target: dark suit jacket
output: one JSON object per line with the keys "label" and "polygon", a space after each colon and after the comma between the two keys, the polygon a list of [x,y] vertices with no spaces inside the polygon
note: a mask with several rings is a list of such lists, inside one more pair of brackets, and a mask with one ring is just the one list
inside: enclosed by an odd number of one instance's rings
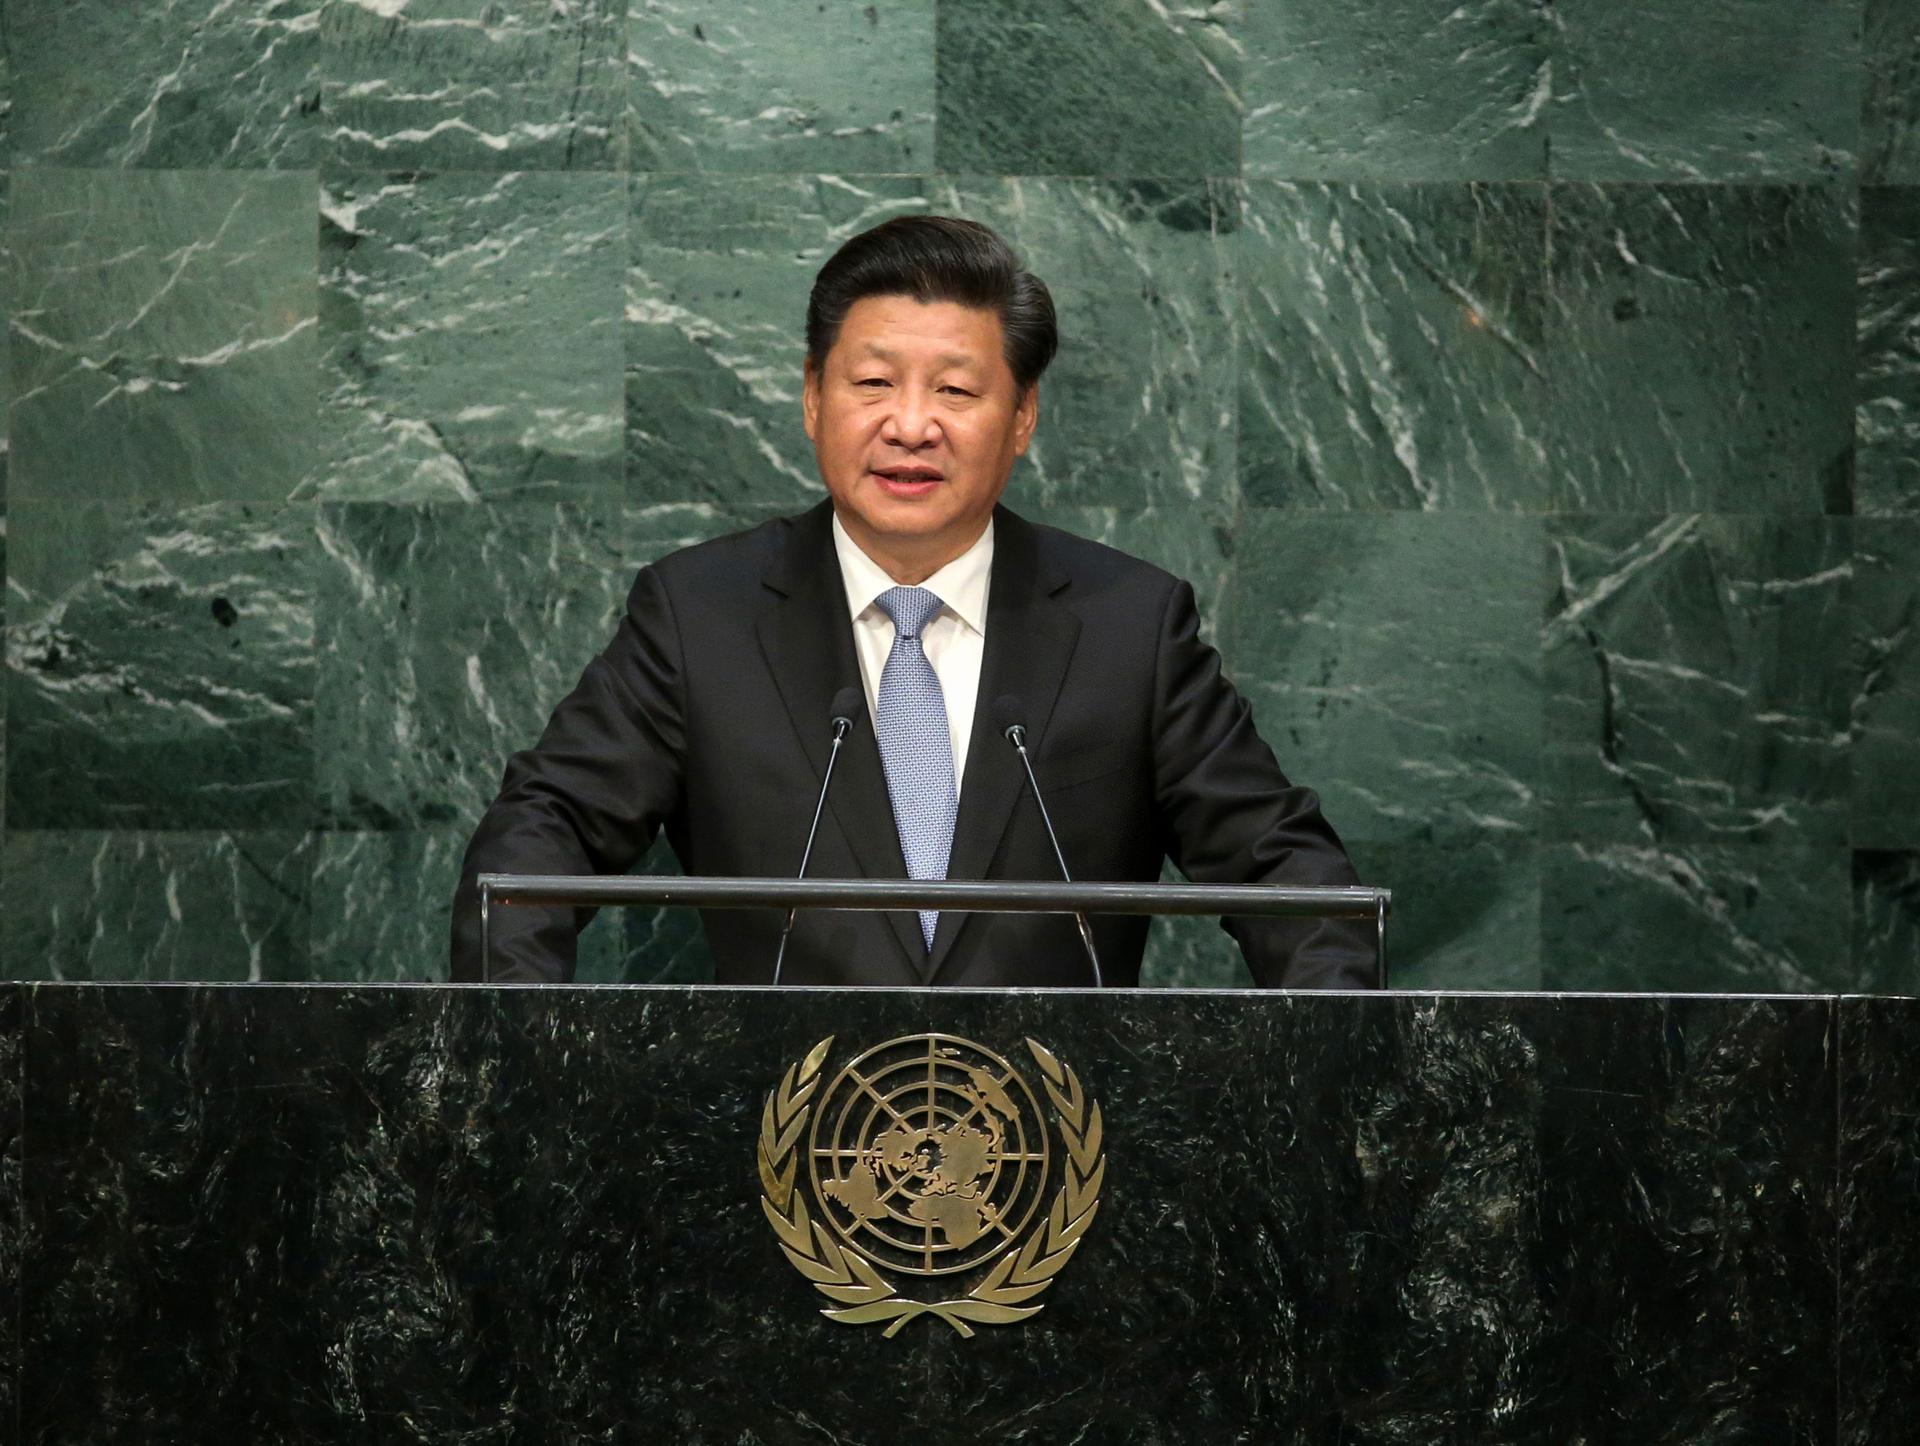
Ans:
{"label": "dark suit jacket", "polygon": [[[688,874],[791,876],[797,868],[829,749],[832,698],[861,679],[825,505],[676,553],[640,570],[616,635],[558,707],[537,745],[509,760],[502,788],[469,844],[452,920],[454,977],[479,978],[477,874],[486,871],[570,874],[626,872],[663,828]],[[1200,641],[1194,596],[1188,584],[1120,552],[998,510],[982,675],[951,853],[949,878],[1058,878],[1057,865],[993,700],[1019,698],[1036,770],[1076,879],[1154,881],[1168,855],[1194,881],[1353,885],[1356,875],[1311,791],[1291,785],[1254,729],[1248,704],[1222,676],[1216,652]],[[802,912],[790,943],[782,980],[796,984],[1087,985],[1090,971],[1070,919],[1049,916],[942,913],[930,955],[911,913]],[[808,876],[904,878],[906,874],[873,731],[863,712],[843,749]],[[1363,989],[1373,981],[1372,927],[1347,920],[1227,920],[1259,984]],[[511,907],[493,911],[494,978],[562,980],[572,974],[577,930],[592,912]],[[704,920],[722,983],[769,980],[781,913],[714,910]],[[1148,920],[1113,915],[1092,920],[1107,983],[1137,984]]]}

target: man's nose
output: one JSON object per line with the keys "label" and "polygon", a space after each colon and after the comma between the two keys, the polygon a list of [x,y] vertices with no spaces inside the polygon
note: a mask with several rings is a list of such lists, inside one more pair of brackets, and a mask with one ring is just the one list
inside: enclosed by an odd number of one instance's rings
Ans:
{"label": "man's nose", "polygon": [[928,393],[916,387],[900,387],[895,390],[892,403],[883,422],[882,439],[891,444],[909,448],[920,448],[938,441],[940,436],[939,422]]}

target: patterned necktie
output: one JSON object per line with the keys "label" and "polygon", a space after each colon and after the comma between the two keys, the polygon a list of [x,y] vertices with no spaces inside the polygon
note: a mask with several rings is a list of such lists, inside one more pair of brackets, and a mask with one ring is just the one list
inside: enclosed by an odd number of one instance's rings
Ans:
{"label": "patterned necktie", "polygon": [[[895,638],[879,682],[876,733],[905,862],[910,879],[945,879],[957,806],[950,726],[940,682],[922,648],[921,629],[944,606],[941,598],[923,587],[894,587],[875,600],[895,624]],[[924,910],[919,916],[925,946],[930,953],[939,914]]]}

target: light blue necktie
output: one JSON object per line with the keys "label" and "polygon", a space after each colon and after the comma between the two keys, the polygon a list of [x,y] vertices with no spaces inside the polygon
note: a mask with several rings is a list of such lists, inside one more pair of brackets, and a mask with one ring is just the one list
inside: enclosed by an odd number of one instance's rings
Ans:
{"label": "light blue necktie", "polygon": [[[895,625],[895,638],[878,687],[876,734],[908,875],[915,879],[945,879],[958,804],[949,720],[940,683],[922,648],[921,629],[944,606],[941,598],[923,587],[894,587],[875,600]],[[925,946],[930,953],[939,914],[924,910],[919,916]]]}

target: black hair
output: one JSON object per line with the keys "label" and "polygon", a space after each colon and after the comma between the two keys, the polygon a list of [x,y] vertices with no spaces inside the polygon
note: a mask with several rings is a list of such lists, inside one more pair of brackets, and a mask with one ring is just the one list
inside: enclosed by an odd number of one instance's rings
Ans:
{"label": "black hair", "polygon": [[1057,327],[1051,295],[1042,280],[1025,270],[1011,248],[987,225],[939,214],[895,217],[846,241],[822,267],[814,281],[806,312],[807,356],[817,374],[836,340],[848,311],[860,299],[884,295],[908,296],[921,303],[948,302],[997,312],[1001,324],[1005,359],[1022,394],[1039,380],[1058,348]]}

